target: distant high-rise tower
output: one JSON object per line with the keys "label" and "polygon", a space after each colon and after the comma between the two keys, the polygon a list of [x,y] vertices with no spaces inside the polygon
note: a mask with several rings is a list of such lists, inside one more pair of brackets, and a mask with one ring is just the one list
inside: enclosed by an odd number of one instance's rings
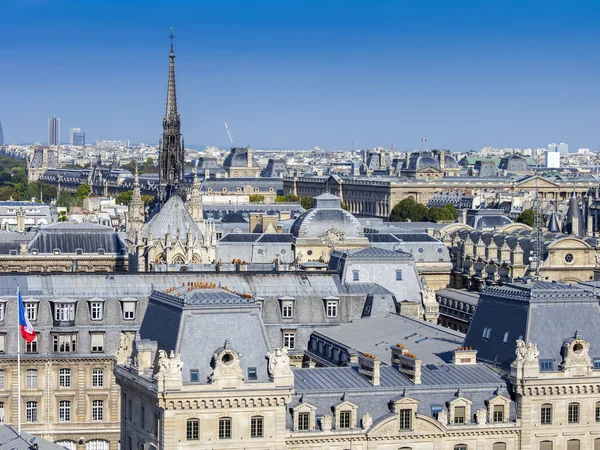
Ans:
{"label": "distant high-rise tower", "polygon": [[48,119],[48,145],[52,146],[56,146],[60,145],[60,119],[54,116]]}
{"label": "distant high-rise tower", "polygon": [[81,133],[81,128],[77,128],[73,127],[74,128],[70,128],[70,146],[74,146],[75,145],[73,140],[75,132],[76,133]]}
{"label": "distant high-rise tower", "polygon": [[0,145],[3,145],[4,143],[4,139],[2,125],[0,121]]}
{"label": "distant high-rise tower", "polygon": [[175,57],[173,45],[173,34],[171,33],[170,37],[171,41],[170,52],[170,63],[168,85],[166,111],[163,121],[163,134],[160,148],[159,167],[161,204],[163,203],[171,196],[184,181],[184,145],[180,130],[180,117],[177,110],[177,106],[174,63]]}
{"label": "distant high-rise tower", "polygon": [[71,146],[79,146],[84,147],[85,145],[85,133],[81,132],[77,132],[73,134],[71,138]]}

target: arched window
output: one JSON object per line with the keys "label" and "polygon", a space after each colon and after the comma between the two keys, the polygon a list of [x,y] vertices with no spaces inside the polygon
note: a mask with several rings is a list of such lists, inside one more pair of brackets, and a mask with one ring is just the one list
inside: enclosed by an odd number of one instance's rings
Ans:
{"label": "arched window", "polygon": [[542,404],[540,412],[540,421],[542,425],[547,425],[552,424],[552,405],[550,404]]}
{"label": "arched window", "polygon": [[187,440],[198,440],[199,438],[199,420],[197,419],[190,419],[188,420],[187,421],[187,426],[186,430]]}
{"label": "arched window", "polygon": [[467,444],[458,444],[454,446],[454,450],[468,450],[468,448]]}
{"label": "arched window", "polygon": [[251,438],[262,438],[264,435],[264,420],[262,416],[255,416],[251,418]]}
{"label": "arched window", "polygon": [[498,443],[494,443],[492,447],[492,450],[506,450],[506,443],[500,442],[496,442]]}
{"label": "arched window", "polygon": [[91,440],[86,443],[86,450],[109,450],[109,442],[104,440]]}
{"label": "arched window", "polygon": [[68,450],[77,450],[77,443],[73,441],[65,440],[61,440],[63,441],[56,441],[55,444],[66,448]]}
{"label": "arched window", "polygon": [[567,441],[567,446],[566,450],[580,450],[580,441],[576,439],[572,439]]}
{"label": "arched window", "polygon": [[542,441],[539,446],[539,450],[553,450],[553,442],[549,441]]}

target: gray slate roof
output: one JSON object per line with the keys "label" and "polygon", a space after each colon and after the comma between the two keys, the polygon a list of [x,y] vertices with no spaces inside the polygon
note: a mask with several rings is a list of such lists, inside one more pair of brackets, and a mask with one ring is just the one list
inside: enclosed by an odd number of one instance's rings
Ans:
{"label": "gray slate roof", "polygon": [[37,449],[42,450],[65,450],[65,447],[57,445],[33,435],[25,431],[21,431],[21,436],[19,436],[18,432],[9,425],[1,424],[0,427],[0,449],[5,450],[32,450],[34,444],[37,444]]}
{"label": "gray slate roof", "polygon": [[203,236],[201,231],[187,210],[182,199],[177,195],[173,195],[161,208],[159,212],[144,225],[141,231],[142,237],[147,238],[150,232],[155,239],[164,238],[169,230],[174,239],[178,233],[182,238],[186,236],[189,231],[193,236],[203,240]]}
{"label": "gray slate roof", "polygon": [[88,223],[76,223],[63,222],[42,226],[33,238],[28,245],[28,249],[37,249],[40,254],[52,254],[55,249],[59,249],[63,253],[76,253],[76,249],[81,249],[84,254],[88,253],[98,253],[98,249],[104,249],[106,254],[118,254],[126,251],[127,247],[118,234],[111,228],[103,225]]}

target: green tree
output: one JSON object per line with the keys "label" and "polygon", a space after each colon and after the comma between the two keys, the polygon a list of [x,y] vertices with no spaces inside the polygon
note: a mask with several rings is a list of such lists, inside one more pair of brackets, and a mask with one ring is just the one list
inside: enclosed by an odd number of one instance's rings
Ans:
{"label": "green tree", "polygon": [[10,186],[4,186],[0,187],[0,201],[6,201],[12,199],[14,200],[18,198],[18,194],[14,187]]}
{"label": "green tree", "polygon": [[533,210],[532,209],[529,209],[522,211],[516,220],[518,223],[522,223],[532,227],[535,225],[535,215]]}
{"label": "green tree", "polygon": [[58,214],[58,222],[66,222],[67,220],[67,215],[65,211],[60,211]]}
{"label": "green tree", "polygon": [[451,205],[446,205],[443,207],[432,207],[428,209],[425,219],[427,221],[435,222],[446,221],[453,221],[457,219],[457,212],[455,208]]}
{"label": "green tree", "polygon": [[424,205],[421,204],[410,198],[402,200],[395,205],[390,215],[390,221],[395,222],[402,222],[406,221],[419,222],[424,220],[428,212],[428,208]]}
{"label": "green tree", "polygon": [[304,196],[300,198],[300,202],[302,207],[307,210],[313,208],[314,206],[314,198],[310,196]]}
{"label": "green tree", "polygon": [[264,195],[258,194],[253,194],[249,196],[249,201],[253,203],[263,203],[265,199]]}
{"label": "green tree", "polygon": [[443,208],[447,209],[450,212],[451,216],[450,220],[457,220],[458,218],[458,211],[454,206],[450,204],[446,204]]}
{"label": "green tree", "polygon": [[57,200],[57,206],[62,207],[69,208],[73,205],[74,201],[74,199],[72,195],[67,192],[63,190],[58,193]]}
{"label": "green tree", "polygon": [[122,192],[118,194],[115,200],[117,204],[119,204],[128,205],[131,201],[133,193],[132,189],[127,191],[123,192]]}
{"label": "green tree", "polygon": [[82,184],[77,187],[75,194],[75,198],[78,205],[82,205],[83,199],[89,197],[92,192],[92,189],[90,185],[86,184]]}
{"label": "green tree", "polygon": [[155,200],[155,197],[151,195],[142,195],[141,198],[145,205],[149,205],[151,203]]}

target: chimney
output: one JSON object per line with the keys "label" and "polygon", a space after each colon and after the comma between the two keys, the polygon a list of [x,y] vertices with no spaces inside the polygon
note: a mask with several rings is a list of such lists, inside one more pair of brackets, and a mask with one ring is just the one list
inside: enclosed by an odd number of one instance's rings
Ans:
{"label": "chimney", "polygon": [[291,212],[289,211],[280,211],[279,216],[279,220],[281,220],[282,221],[291,219]]}
{"label": "chimney", "polygon": [[463,209],[462,210],[462,223],[465,224],[467,223],[467,209],[465,208]]}
{"label": "chimney", "polygon": [[476,360],[477,350],[473,350],[472,347],[460,347],[453,352],[453,365],[472,365],[477,363]]}
{"label": "chimney", "polygon": [[408,350],[404,348],[403,344],[397,344],[391,347],[391,364],[395,367],[402,373],[410,378],[416,384],[421,384],[421,368],[422,360],[417,359],[416,355],[411,354]]}
{"label": "chimney", "polygon": [[248,146],[247,153],[247,167],[249,168],[253,167],[253,150],[249,147]]}
{"label": "chimney", "polygon": [[376,356],[365,353],[360,353],[358,357],[359,369],[359,373],[364,376],[375,386],[380,385],[380,361],[376,360]]}

